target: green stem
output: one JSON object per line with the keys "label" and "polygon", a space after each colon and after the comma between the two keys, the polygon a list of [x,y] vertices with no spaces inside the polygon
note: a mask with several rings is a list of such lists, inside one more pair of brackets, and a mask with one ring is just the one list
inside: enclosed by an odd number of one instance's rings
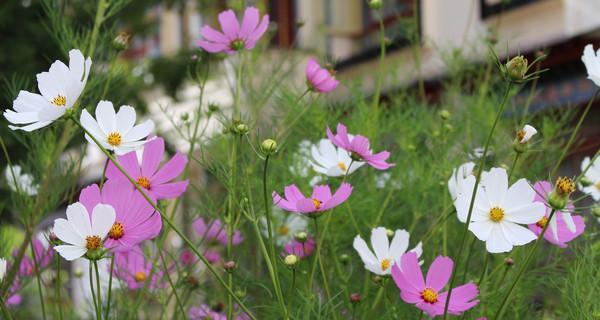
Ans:
{"label": "green stem", "polygon": [[91,36],[89,44],[88,56],[94,57],[95,50],[100,27],[104,20],[104,15],[108,6],[108,0],[99,0],[98,3],[97,9]]}
{"label": "green stem", "polygon": [[176,227],[174,223],[164,212],[148,195],[145,190],[138,185],[135,181],[126,171],[110,152],[106,150],[96,138],[85,128],[81,124],[73,115],[69,118],[86,133],[101,150],[113,163],[117,169],[121,172],[143,197],[161,216],[163,220],[182,240],[198,258],[202,261],[209,272],[226,291],[230,295],[232,295],[237,304],[248,316],[251,320],[257,320],[254,316],[240,299],[235,294],[231,288],[227,284],[210,263],[196,247],[194,243],[180,230]]}
{"label": "green stem", "polygon": [[35,270],[37,284],[40,302],[42,313],[42,318],[45,320],[46,318],[46,312],[41,282],[40,272],[37,257],[35,253],[34,245],[32,240],[32,242],[30,242],[30,247],[32,254],[32,258]]}
{"label": "green stem", "polygon": [[484,264],[477,284],[478,284],[479,287],[483,281],[484,281],[489,261],[490,254],[486,251],[485,253]]}
{"label": "green stem", "polygon": [[455,267],[452,272],[447,298],[444,309],[444,314],[443,319],[446,320],[448,316],[448,309],[452,293],[456,278],[457,271],[460,265],[469,227],[473,210],[476,195],[485,163],[485,161],[494,132],[505,107],[507,101],[513,84],[509,82],[505,91],[504,96],[498,111],[491,129],[488,135],[480,161],[477,172],[476,179],[472,192],[468,213],[458,253],[456,257]]}
{"label": "green stem", "polygon": [[571,147],[580,128],[596,97],[600,92],[600,88],[597,89],[592,97],[588,103],[574,130],[571,135],[566,145],[563,149],[561,154],[552,171],[551,172],[550,177],[556,176],[558,170],[567,153]]}
{"label": "green stem", "polygon": [[[591,159],[589,163],[575,180],[574,184],[578,184],[581,178],[583,178],[589,169],[594,165],[595,161],[600,154],[600,150],[598,150]],[[572,202],[577,202],[577,200]]]}
{"label": "green stem", "polygon": [[[319,263],[320,269],[322,275],[324,288],[328,299],[330,299],[331,296],[328,283],[327,276],[324,269],[322,262],[321,255],[321,249],[324,237],[325,229],[321,236],[319,232],[317,217],[313,218],[315,230],[316,246],[316,252],[315,259],[311,271],[309,283],[309,287],[311,292],[312,292],[314,280],[314,275],[316,270],[317,262]],[[327,225],[331,217],[331,211],[328,217]]]}
{"label": "green stem", "polygon": [[[527,256],[525,261],[517,274],[504,298],[493,319],[501,319],[505,306],[509,299],[512,292],[516,286],[521,277],[524,273],[531,261],[539,245],[542,241],[544,235],[549,226],[549,223],[546,223],[540,234],[537,239],[533,247]],[[552,209],[549,215],[548,221],[552,221],[551,220],[556,212],[556,210]]]}
{"label": "green stem", "polygon": [[[293,129],[296,124],[306,113],[310,108],[311,104],[307,104],[303,110],[294,118],[288,126],[277,135],[277,140],[279,140],[283,139],[286,135],[288,133]],[[297,99],[295,103],[296,104],[298,104],[304,96],[310,92],[310,89],[306,89]]]}
{"label": "green stem", "polygon": [[115,255],[113,254],[111,258],[111,260],[109,272],[109,279],[107,297],[107,304],[105,312],[105,319],[109,319],[111,303],[112,285],[113,278],[113,274],[115,259]]}
{"label": "green stem", "polygon": [[385,27],[383,21],[383,17],[379,13],[380,51],[378,70],[376,80],[374,93],[372,103],[372,107],[373,117],[377,117],[383,80],[385,68],[386,40],[385,42]]}
{"label": "green stem", "polygon": [[[183,304],[182,303],[176,290],[177,289],[170,276],[170,274],[168,271],[168,267],[165,260],[162,251],[163,250],[159,250],[159,256],[163,265],[163,267],[165,271],[164,273],[175,297],[176,299],[177,305],[179,309],[179,311],[185,318],[186,313],[185,313]],[[174,318],[177,318],[176,314]]]}
{"label": "green stem", "polygon": [[510,168],[510,170],[508,176],[508,181],[510,184],[510,180],[515,169],[517,165],[518,159],[519,159],[521,154],[520,152],[516,152],[515,155],[513,162]]}
{"label": "green stem", "polygon": [[94,267],[96,279],[97,300],[97,319],[100,320],[102,319],[102,315],[101,311],[102,307],[101,290],[99,276],[99,271],[97,261],[94,261]]}
{"label": "green stem", "polygon": [[96,294],[94,289],[93,272],[92,262],[88,260],[89,264],[89,268],[88,272],[89,276],[90,289],[92,297],[94,308],[96,315],[97,320],[100,320],[100,315],[98,311],[98,303],[96,298]]}
{"label": "green stem", "polygon": [[474,236],[473,238],[470,245],[469,244],[469,249],[467,253],[467,257],[465,261],[464,272],[463,271],[462,283],[463,281],[463,284],[466,279],[469,268],[470,263],[472,255],[473,249],[477,240],[476,236],[475,238]]}
{"label": "green stem", "polygon": [[241,90],[242,86],[241,84],[243,65],[243,56],[240,52],[239,57],[236,76],[236,90],[235,94],[234,111],[234,119],[237,120],[241,120]]}
{"label": "green stem", "polygon": [[56,292],[57,306],[59,315],[59,319],[62,320],[63,318],[62,304],[61,293],[62,282],[61,281],[61,257],[57,255],[56,256],[57,266],[56,285],[56,289],[55,287]]}
{"label": "green stem", "polygon": [[5,303],[3,298],[0,295],[0,311],[2,311],[3,318],[7,320],[11,320],[13,319],[11,314],[8,309]]}

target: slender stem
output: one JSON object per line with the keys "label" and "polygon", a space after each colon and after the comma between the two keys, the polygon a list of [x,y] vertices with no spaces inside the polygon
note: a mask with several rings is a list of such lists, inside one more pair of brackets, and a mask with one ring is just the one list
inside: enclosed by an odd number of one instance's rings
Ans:
{"label": "slender stem", "polygon": [[385,39],[385,28],[382,16],[380,12],[379,17],[379,29],[380,51],[378,69],[376,80],[374,93],[372,103],[372,110],[375,116],[377,116],[380,99],[381,90],[385,69],[386,40]]}
{"label": "slender stem", "polygon": [[89,264],[89,271],[88,269],[89,279],[90,289],[92,297],[94,308],[96,315],[97,320],[100,320],[100,315],[98,311],[98,303],[96,298],[96,294],[94,289],[93,272],[92,262],[88,260]]}
{"label": "slender stem", "polygon": [[468,229],[471,219],[476,195],[485,163],[485,161],[493,135],[498,122],[502,114],[509,96],[513,84],[509,82],[505,91],[504,96],[491,129],[488,135],[480,161],[477,172],[476,179],[472,192],[468,213],[458,253],[456,257],[456,262],[455,267],[452,272],[448,293],[444,309],[444,314],[443,319],[446,320],[448,316],[448,309],[456,277],[457,271],[461,261],[464,248],[467,236]]}
{"label": "slender stem", "polygon": [[484,260],[484,264],[477,284],[478,284],[479,287],[483,281],[484,281],[489,261],[490,254],[486,252],[484,252],[485,256]]}
{"label": "slender stem", "polygon": [[107,158],[104,165],[101,177],[99,188],[102,190],[104,183],[106,179],[106,173],[109,162],[109,158]]}
{"label": "slender stem", "polygon": [[517,165],[518,160],[521,154],[520,152],[515,152],[515,156],[512,164],[509,171],[508,178],[509,184],[513,173]]}
{"label": "slender stem", "polygon": [[108,6],[108,0],[99,0],[98,3],[97,9],[91,36],[89,44],[88,56],[93,57],[95,52],[96,46],[99,30],[101,25],[104,20],[104,15]]}
{"label": "slender stem", "polygon": [[241,83],[243,67],[243,56],[241,53],[238,55],[239,59],[237,67],[236,80],[236,90],[235,94],[234,111],[234,119],[239,120],[241,119],[241,90],[242,86]]}
{"label": "slender stem", "polygon": [[231,294],[239,307],[247,314],[250,319],[257,320],[237,295],[233,291],[216,271],[212,265],[196,247],[196,245],[180,230],[175,225],[171,218],[168,217],[164,212],[148,195],[144,189],[140,187],[126,171],[111,153],[105,149],[95,137],[73,116],[69,118],[86,133],[105,155],[107,155],[116,167],[128,180],[142,196],[161,216],[163,220],[182,240],[198,258],[202,261],[209,272],[226,291],[230,296]]}
{"label": "slender stem", "polygon": [[[178,294],[176,290],[177,288],[175,284],[173,282],[168,271],[168,266],[167,268],[166,262],[163,255],[162,250],[159,250],[159,256],[163,265],[163,267],[165,271],[165,275],[172,289],[172,291],[176,299],[177,305],[179,309],[179,311],[185,318],[185,314],[184,307]],[[177,318],[176,314],[174,318]]]}
{"label": "slender stem", "polygon": [[61,257],[58,255],[56,255],[57,267],[56,283],[56,287],[55,289],[56,291],[55,296],[56,294],[57,306],[59,315],[59,319],[62,320],[63,318],[62,304],[61,293],[62,282],[61,279]]}
{"label": "slender stem", "polygon": [[99,272],[98,265],[97,261],[94,261],[94,267],[96,279],[97,300],[97,319],[100,320],[102,319],[102,315],[101,311],[102,307],[101,288],[100,285]]}
{"label": "slender stem", "polygon": [[579,130],[591,107],[596,97],[600,92],[600,88],[597,89],[585,108],[583,113],[578,122],[567,143],[563,150],[550,175],[552,177],[556,176],[556,174],[559,168],[567,153],[571,147]]}
{"label": "slender stem", "polygon": [[30,242],[30,246],[32,254],[32,258],[35,270],[37,286],[38,286],[38,290],[40,302],[42,313],[42,318],[45,320],[46,318],[46,312],[41,282],[40,272],[38,262],[38,258],[36,255],[33,242]]}
{"label": "slender stem", "polygon": [[[238,144],[237,135],[233,135],[231,149],[230,163],[229,192],[228,196],[227,217],[229,221],[227,223],[227,257],[228,261],[233,261],[233,246],[234,224],[235,219],[234,214],[236,210],[236,184],[237,154]],[[235,308],[232,296],[228,296],[227,318],[229,320],[233,320],[234,308]],[[227,272],[227,282],[229,287],[233,289],[234,288],[233,277],[233,272]],[[240,88],[238,85],[237,89],[239,92]]]}
{"label": "slender stem", "polygon": [[316,246],[316,255],[313,264],[310,276],[309,285],[310,290],[312,291],[314,280],[314,275],[316,270],[317,262],[318,262],[323,279],[323,283],[327,297],[330,298],[331,296],[328,283],[327,276],[324,269],[322,262],[321,255],[321,249],[323,241],[323,235],[319,234],[318,222],[316,216],[313,220],[315,228]]}
{"label": "slender stem", "polygon": [[105,319],[109,319],[111,304],[112,285],[113,277],[113,273],[115,260],[115,256],[114,253],[111,257],[111,260],[109,272],[109,280],[108,285],[107,300],[107,304],[105,312]]}
{"label": "slender stem", "polygon": [[0,295],[0,311],[2,311],[2,315],[4,319],[8,320],[12,320],[13,319],[11,314],[8,309],[5,303],[3,298]]}
{"label": "slender stem", "polygon": [[[545,224],[545,225],[537,239],[533,247],[527,256],[525,261],[517,274],[510,287],[508,291],[504,297],[500,306],[493,319],[501,319],[504,308],[509,299],[512,292],[516,286],[521,277],[524,273],[531,261],[538,248],[549,225],[549,222]],[[549,215],[548,221],[552,221],[551,220],[556,212],[556,210],[552,209]]]}
{"label": "slender stem", "polygon": [[[286,136],[286,134],[290,132],[294,127],[296,124],[305,114],[310,108],[311,104],[310,103],[305,106],[305,107],[291,122],[288,126],[279,133],[277,137],[277,140],[279,140]],[[295,104],[298,104],[304,96],[310,92],[310,89],[306,89],[296,100]]]}
{"label": "slender stem", "polygon": [[464,271],[463,274],[462,281],[463,283],[466,279],[469,268],[470,263],[474,246],[478,238],[474,237],[473,238],[470,245],[469,244],[469,249],[467,253],[467,257],[465,261]]}

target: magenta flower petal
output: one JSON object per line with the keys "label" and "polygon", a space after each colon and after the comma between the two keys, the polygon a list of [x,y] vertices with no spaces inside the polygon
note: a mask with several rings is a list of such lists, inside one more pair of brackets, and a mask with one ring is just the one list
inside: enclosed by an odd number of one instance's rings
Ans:
{"label": "magenta flower petal", "polygon": [[339,205],[348,199],[352,192],[352,186],[348,183],[343,183],[333,196],[324,205],[324,210],[335,207]]}
{"label": "magenta flower petal", "polygon": [[242,39],[248,39],[251,34],[256,28],[259,22],[260,17],[258,9],[253,7],[249,7],[245,9],[245,10],[239,34]]}
{"label": "magenta flower petal", "polygon": [[88,212],[92,212],[95,205],[102,202],[101,194],[98,185],[94,184],[83,189],[80,193],[79,200],[85,207]]}
{"label": "magenta flower petal", "polygon": [[273,204],[287,211],[305,214],[316,214],[333,208],[347,200],[352,191],[352,186],[344,182],[332,197],[330,187],[328,186],[319,185],[314,187],[311,198],[305,198],[298,188],[294,185],[287,186],[285,189],[286,199],[283,198],[275,192],[272,193],[273,200]]}
{"label": "magenta flower petal", "polygon": [[226,37],[231,41],[236,40],[239,35],[239,24],[236,16],[234,11],[230,9],[220,13],[218,17],[219,22],[222,30]]}
{"label": "magenta flower petal", "polygon": [[[141,173],[142,176],[151,177],[154,175],[162,159],[164,152],[164,142],[163,138],[158,137],[153,139],[145,144],[144,147],[142,160]],[[137,159],[136,162],[137,165]]]}
{"label": "magenta flower petal", "polygon": [[[421,291],[425,288],[419,287],[415,287],[415,285],[406,278],[403,272],[402,272],[397,264],[392,265],[392,277],[396,285],[401,291],[401,293],[406,293],[406,297],[411,301],[409,301],[403,298],[403,300],[409,303],[415,303],[422,300],[420,299]],[[417,296],[419,297],[418,301],[412,301],[412,297]]]}
{"label": "magenta flower petal", "polygon": [[441,291],[448,281],[451,275],[453,267],[453,261],[447,257],[439,256],[434,260],[429,269],[426,280],[425,285],[426,287],[434,289],[436,291]]}
{"label": "magenta flower petal", "polygon": [[294,212],[296,211],[296,207],[295,203],[298,202],[290,202],[283,198],[278,194],[274,191],[272,194],[273,202],[274,205],[287,211],[291,211]]}
{"label": "magenta flower petal", "polygon": [[337,134],[334,135],[332,131],[327,127],[327,135],[333,144],[351,153],[353,158],[357,157],[366,162],[374,168],[380,170],[385,170],[396,164],[386,163],[386,161],[390,155],[389,151],[384,151],[374,154],[369,147],[369,140],[365,137],[357,134],[351,141],[346,128],[343,124],[338,123],[337,130]]}
{"label": "magenta flower petal", "polygon": [[317,199],[322,202],[324,203],[328,201],[332,198],[332,194],[329,186],[327,185],[317,185],[313,187],[313,191],[311,197],[313,199]]}
{"label": "magenta flower petal", "polygon": [[246,45],[246,49],[252,49],[255,45],[258,40],[262,37],[267,30],[269,23],[269,15],[264,15],[263,18],[258,26],[250,35],[247,40]]}
{"label": "magenta flower petal", "polygon": [[330,71],[324,68],[319,65],[314,58],[309,58],[307,64],[305,68],[305,72],[309,89],[315,91],[322,93],[327,93],[333,90],[337,87],[338,82],[333,76]]}
{"label": "magenta flower petal", "polygon": [[284,193],[287,200],[291,202],[295,202],[306,198],[299,189],[296,185],[289,185],[284,188]]}
{"label": "magenta flower petal", "polygon": [[187,181],[182,181],[170,183],[163,184],[152,187],[153,193],[157,198],[162,199],[172,199],[178,197],[185,192],[188,186],[189,182]]}
{"label": "magenta flower petal", "polygon": [[174,179],[183,171],[187,163],[187,159],[184,155],[180,153],[176,153],[171,160],[164,165],[151,179],[151,186],[165,183]]}
{"label": "magenta flower petal", "polygon": [[[214,241],[219,243],[225,246],[228,244],[227,231],[227,225],[222,224],[220,220],[216,219],[212,221],[207,225],[203,218],[198,218],[193,222],[192,226],[196,232],[202,239],[210,241]],[[237,245],[241,243],[244,238],[239,230],[234,230],[234,233],[232,237],[232,244]]]}
{"label": "magenta flower petal", "polygon": [[217,31],[211,27],[207,25],[206,25],[201,29],[201,33],[205,40],[212,43],[226,45],[229,43],[229,39],[222,33]]}
{"label": "magenta flower petal", "polygon": [[[135,151],[126,154],[118,157],[118,162],[128,174],[134,178],[134,179],[140,175],[140,169]],[[112,161],[109,161],[106,172],[106,179],[118,179],[123,181],[127,181],[127,179],[113,163]]]}
{"label": "magenta flower petal", "polygon": [[199,40],[197,44],[200,47],[208,52],[213,53],[225,52],[229,52],[229,48],[228,45],[220,43],[214,43],[201,40]]}
{"label": "magenta flower petal", "polygon": [[152,280],[150,281],[149,288],[154,289],[158,287],[159,281],[162,277],[163,273],[161,270],[156,270],[152,272],[152,264],[150,261],[146,261],[143,252],[139,246],[136,246],[125,252],[117,252],[115,258],[115,266],[114,275],[121,280],[126,283],[129,289],[135,290],[144,287],[146,282],[146,278],[150,276],[151,273],[153,273]]}
{"label": "magenta flower petal", "polygon": [[286,255],[293,254],[301,258],[307,257],[311,255],[314,250],[315,246],[315,242],[312,237],[308,237],[306,241],[302,243],[294,239],[292,240],[284,246],[284,250],[281,254],[282,257],[285,257]]}
{"label": "magenta flower petal", "polygon": [[416,253],[412,252],[408,252],[403,254],[401,258],[401,268],[405,276],[407,281],[415,288],[423,290],[425,287],[425,283],[421,269],[418,260]]}

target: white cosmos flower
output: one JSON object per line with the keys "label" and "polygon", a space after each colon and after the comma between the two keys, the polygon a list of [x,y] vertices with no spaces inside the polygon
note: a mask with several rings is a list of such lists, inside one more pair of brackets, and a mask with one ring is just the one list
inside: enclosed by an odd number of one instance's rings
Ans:
{"label": "white cosmos flower", "polygon": [[84,256],[90,250],[95,250],[101,248],[107,235],[115,221],[116,215],[113,207],[105,204],[99,204],[95,206],[92,212],[91,218],[83,204],[78,202],[68,206],[66,210],[67,220],[60,218],[55,220],[53,229],[56,236],[66,244],[55,246],[54,249],[65,259],[71,261]]}
{"label": "white cosmos flower", "polygon": [[38,191],[39,186],[33,182],[33,178],[32,175],[22,172],[22,168],[18,165],[11,166],[7,166],[5,172],[5,176],[8,185],[11,190],[15,192],[19,191],[31,196],[36,195]]}
{"label": "white cosmos flower", "polygon": [[7,109],[3,115],[10,123],[23,126],[8,125],[13,130],[23,130],[29,132],[46,126],[62,116],[68,109],[72,108],[82,92],[86,84],[92,62],[90,58],[85,59],[81,51],[74,49],[69,52],[69,66],[58,60],[51,65],[49,71],[40,73],[37,76],[38,87],[41,94],[37,94],[26,91],[20,91],[13,103],[13,110]]}
{"label": "white cosmos flower", "polygon": [[583,54],[581,58],[587,70],[588,75],[588,79],[592,80],[596,86],[600,87],[600,49],[598,52],[594,52],[593,44],[589,44],[585,46]]}
{"label": "white cosmos flower", "polygon": [[600,157],[597,157],[592,165],[590,167],[590,158],[586,157],[582,162],[581,167],[582,172],[588,168],[584,176],[591,184],[585,187],[580,184],[579,188],[582,192],[587,194],[591,196],[596,202],[600,200]]}
{"label": "white cosmos flower", "polygon": [[[532,241],[537,238],[533,232],[518,224],[529,224],[538,222],[545,214],[545,205],[540,202],[534,202],[535,194],[534,190],[525,179],[520,179],[509,188],[506,169],[500,168],[492,168],[485,178],[479,184],[472,213],[469,229],[479,239],[486,242],[486,249],[492,253],[507,252],[511,251],[513,246],[523,245]],[[475,183],[475,176],[468,176],[464,185],[466,191],[458,195],[454,204],[461,222],[466,222],[472,193],[471,192]]]}
{"label": "white cosmos flower", "polygon": [[[460,194],[464,192],[471,192],[473,189],[473,185],[467,188],[465,185],[466,179],[471,176],[475,178],[475,163],[471,162],[467,162],[454,169],[450,178],[447,183],[449,192],[453,200]],[[482,171],[480,184],[486,177],[488,173],[487,171]]]}
{"label": "white cosmos flower", "polygon": [[[378,275],[387,275],[391,274],[391,268],[395,262],[399,264],[401,256],[407,251],[409,244],[409,233],[401,229],[395,231],[394,236],[390,244],[386,228],[382,227],[377,227],[372,230],[371,237],[371,244],[373,253],[369,248],[364,240],[358,235],[354,238],[353,246],[360,256],[364,264],[366,269]],[[421,242],[417,246],[410,251],[416,253],[418,258],[422,253]]]}
{"label": "white cosmos flower", "polygon": [[364,162],[353,161],[347,151],[340,148],[336,148],[329,139],[321,139],[318,144],[311,146],[311,158],[310,163],[316,172],[332,177],[337,177],[352,173],[365,164]]}
{"label": "white cosmos flower", "polygon": [[[278,207],[274,206],[272,213],[272,224],[275,243],[279,246],[283,246],[293,239],[296,233],[307,230],[307,222],[301,215],[295,214],[286,214]],[[268,236],[268,228],[266,218],[263,217],[260,219],[262,227],[262,233],[266,236]]]}
{"label": "white cosmos flower", "polygon": [[0,281],[2,281],[6,273],[7,265],[7,263],[5,259],[4,258],[0,258]]}
{"label": "white cosmos flower", "polygon": [[518,142],[522,144],[527,143],[536,133],[537,135],[537,131],[533,126],[526,124],[523,129],[518,132],[517,131],[517,136]]}
{"label": "white cosmos flower", "polygon": [[[118,155],[122,155],[136,149],[144,144],[147,140],[141,140],[149,135],[152,131],[154,127],[154,123],[150,119],[138,125],[135,125],[136,117],[136,111],[130,106],[121,106],[116,114],[112,103],[108,101],[100,101],[95,110],[96,120],[85,110],[82,111],[80,121],[82,125],[105,149],[114,151]],[[91,144],[95,145],[95,142],[86,133],[85,137]]]}

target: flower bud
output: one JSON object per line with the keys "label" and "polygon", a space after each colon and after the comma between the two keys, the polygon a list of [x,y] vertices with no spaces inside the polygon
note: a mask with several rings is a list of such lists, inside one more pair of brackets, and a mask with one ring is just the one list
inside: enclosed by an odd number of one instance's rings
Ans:
{"label": "flower bud", "polygon": [[185,279],[187,284],[193,289],[195,289],[199,287],[199,280],[194,276],[190,275]]}
{"label": "flower bud", "polygon": [[209,103],[208,106],[208,111],[211,113],[218,112],[220,108],[219,107],[217,104],[213,103]]}
{"label": "flower bud", "polygon": [[432,132],[432,136],[435,137],[439,137],[441,134],[439,130],[435,130]]}
{"label": "flower bud", "polygon": [[449,111],[444,109],[440,111],[439,110],[439,115],[441,119],[445,121],[445,120],[449,120],[451,115]]}
{"label": "flower bud", "polygon": [[86,258],[91,261],[96,261],[102,259],[106,251],[101,247],[100,248],[88,250],[85,254],[85,258]]}
{"label": "flower bud", "polygon": [[50,232],[48,235],[48,240],[53,246],[60,245],[62,243],[60,239],[58,238],[54,232]]}
{"label": "flower bud", "polygon": [[445,123],[444,126],[444,127],[447,131],[451,131],[453,130],[453,126],[449,123]]}
{"label": "flower bud", "polygon": [[533,126],[526,124],[523,129],[518,131],[516,134],[515,140],[513,143],[513,149],[518,153],[522,153],[526,151],[527,149],[527,144],[532,137],[536,134],[537,134],[537,131]]}
{"label": "flower bud", "polygon": [[130,33],[122,31],[118,33],[116,37],[114,38],[112,43],[114,48],[119,51],[121,51],[126,50],[129,46],[131,35]]}
{"label": "flower bud", "polygon": [[350,258],[347,253],[346,255],[345,252],[343,255],[342,253],[339,257],[340,262],[344,263],[342,264],[347,264],[350,260]]}
{"label": "flower bud", "polygon": [[261,144],[261,148],[264,153],[269,154],[275,153],[277,148],[277,143],[275,140],[271,139],[265,139]]}
{"label": "flower bud", "polygon": [[381,0],[369,0],[369,7],[374,10],[376,10],[381,9],[383,5],[383,1]]}
{"label": "flower bud", "polygon": [[294,234],[294,238],[299,242],[303,243],[307,240],[308,236],[306,232],[296,232],[298,233]]}
{"label": "flower bud", "polygon": [[389,238],[392,238],[394,236],[395,232],[393,230],[389,229],[386,228],[386,233]]}
{"label": "flower bud", "polygon": [[592,206],[591,211],[592,215],[597,218],[600,218],[600,205],[597,205],[593,207]]}
{"label": "flower bud", "polygon": [[236,296],[240,299],[244,299],[246,296],[246,291],[241,289],[238,289],[234,292]]}
{"label": "flower bud", "polygon": [[286,266],[290,267],[294,267],[299,261],[298,257],[296,255],[292,254],[289,254],[291,255],[287,255],[284,259],[284,262]]}
{"label": "flower bud", "polygon": [[572,179],[565,177],[559,177],[556,182],[554,189],[550,194],[548,198],[548,204],[555,210],[559,211],[565,208],[568,202],[570,194],[575,191],[575,185]]}
{"label": "flower bud", "polygon": [[359,303],[361,301],[361,297],[359,293],[352,293],[350,296],[350,301],[354,304]]}
{"label": "flower bud", "polygon": [[187,113],[183,113],[180,117],[182,121],[187,122],[189,119],[189,114]]}
{"label": "flower bud", "polygon": [[374,283],[378,284],[382,282],[383,281],[383,277],[376,275],[375,277],[374,275],[372,279]]}
{"label": "flower bud", "polygon": [[236,265],[237,264],[233,261],[228,261],[223,264],[224,269],[228,272],[232,272],[235,269]]}
{"label": "flower bud", "polygon": [[594,183],[586,177],[584,176],[582,176],[579,180],[579,185],[580,183],[581,187],[588,187],[592,185]]}
{"label": "flower bud", "polygon": [[514,265],[514,260],[512,258],[508,257],[504,259],[504,264],[509,267],[513,265]]}
{"label": "flower bud", "polygon": [[249,130],[249,127],[244,123],[240,121],[234,121],[232,129],[233,133],[241,135],[247,134]]}
{"label": "flower bud", "polygon": [[517,82],[525,80],[525,78],[528,68],[528,60],[521,55],[517,56],[512,58],[505,66],[505,72],[509,79],[513,81]]}

